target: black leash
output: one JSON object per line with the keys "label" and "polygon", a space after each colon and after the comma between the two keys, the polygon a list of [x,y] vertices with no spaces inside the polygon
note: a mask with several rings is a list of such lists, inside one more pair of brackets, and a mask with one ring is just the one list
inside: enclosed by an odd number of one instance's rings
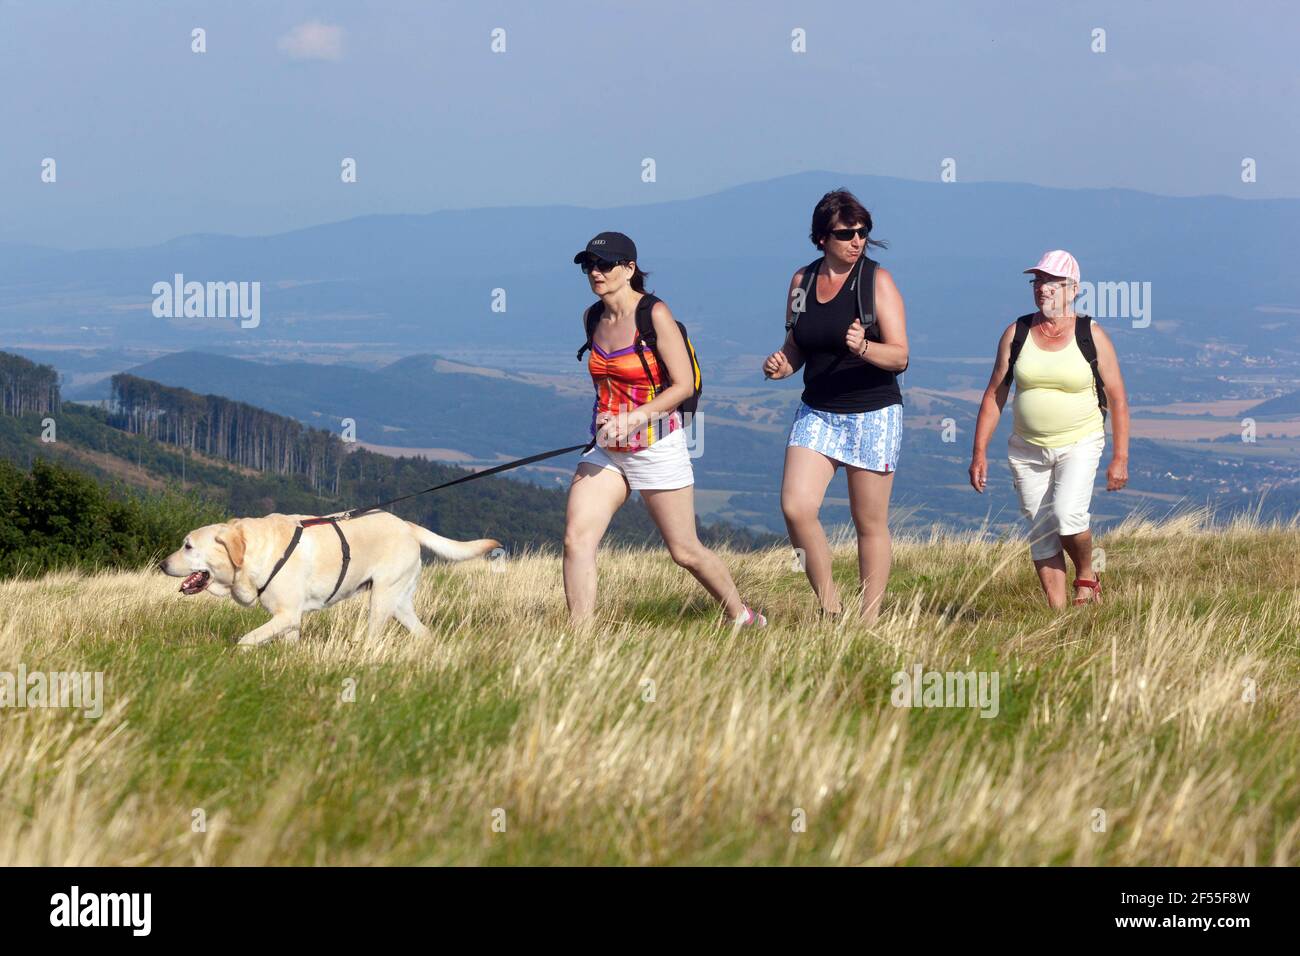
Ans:
{"label": "black leash", "polygon": [[384,508],[389,505],[461,483],[475,480],[515,468],[577,450],[588,451],[595,445],[596,440],[594,437],[590,442],[557,449],[520,459],[477,472],[413,493],[405,495],[367,507],[359,508],[329,516],[344,520],[351,519],[367,512]]}
{"label": "black leash", "polygon": [[294,530],[290,543],[263,585],[256,591],[259,597],[294,553],[301,539],[303,528],[326,523],[332,524],[339,537],[342,551],[342,566],[334,588],[325,601],[326,605],[336,595],[344,580],[350,561],[350,548],[339,523],[402,501],[461,483],[485,477],[528,464],[578,450],[589,451],[597,440],[593,438],[590,442],[553,450],[510,462],[477,472],[416,492],[373,505],[331,515],[308,518],[300,521]]}

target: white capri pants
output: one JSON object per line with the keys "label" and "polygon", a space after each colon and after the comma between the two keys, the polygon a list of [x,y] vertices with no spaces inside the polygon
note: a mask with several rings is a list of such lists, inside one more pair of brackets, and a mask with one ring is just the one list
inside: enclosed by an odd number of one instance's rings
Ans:
{"label": "white capri pants", "polygon": [[1067,445],[1049,448],[1028,443],[1013,433],[1008,442],[1008,460],[1023,515],[1029,526],[1030,551],[1033,560],[1046,560],[1062,551],[1061,535],[1077,534],[1089,528],[1091,499],[1095,477],[1105,444],[1105,431]]}

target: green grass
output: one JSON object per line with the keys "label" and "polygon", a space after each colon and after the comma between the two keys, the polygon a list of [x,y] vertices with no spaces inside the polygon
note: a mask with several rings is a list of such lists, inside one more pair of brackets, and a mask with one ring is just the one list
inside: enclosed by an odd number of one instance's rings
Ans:
{"label": "green grass", "polygon": [[[484,562],[427,568],[416,605],[435,635],[420,643],[395,626],[373,643],[362,637],[363,599],[308,618],[301,642],[240,652],[232,642],[265,619],[226,600],[177,596],[174,581],[145,572],[0,584],[0,600],[11,611],[0,632],[0,670],[103,670],[107,711],[97,722],[61,710],[0,711],[1,863],[964,864],[1294,864],[1300,832],[1300,734],[1297,729],[1300,535],[1293,529],[1129,525],[1109,537],[1105,605],[1056,613],[1041,605],[1030,565],[1015,545],[966,539],[898,543],[886,610],[878,624],[819,622],[807,583],[783,551],[726,555],[742,592],[772,618],[768,630],[729,632],[710,599],[662,551],[612,550],[601,558],[601,619],[589,632],[567,626],[556,557],[532,555],[497,575]],[[998,716],[983,720],[973,709],[891,707],[892,674],[919,662],[926,670],[997,671],[1001,684]],[[841,545],[834,572],[850,607],[856,555]],[[1106,810],[1106,832],[1089,828],[1093,808]],[[1240,699],[1245,678],[1258,686],[1254,702]],[[496,809],[506,812],[506,832],[491,828]],[[206,814],[206,831],[191,828],[195,808]],[[808,818],[804,833],[790,829],[796,811]]]}

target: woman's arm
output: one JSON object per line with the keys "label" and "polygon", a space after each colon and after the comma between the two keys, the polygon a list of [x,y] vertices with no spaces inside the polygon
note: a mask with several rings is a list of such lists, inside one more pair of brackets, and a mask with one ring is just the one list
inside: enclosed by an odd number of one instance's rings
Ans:
{"label": "woman's arm", "polygon": [[657,354],[667,367],[668,376],[672,383],[669,387],[658,393],[652,401],[640,406],[640,410],[652,416],[656,413],[665,414],[680,405],[694,393],[694,380],[692,363],[684,338],[667,304],[661,301],[654,304],[651,316],[657,339]]}
{"label": "woman's arm", "polygon": [[[795,314],[794,306],[796,293],[801,289],[805,271],[801,268],[793,274],[788,291],[786,303],[786,324],[790,327],[780,351],[784,353],[791,367],[791,373],[798,370],[803,366],[805,358],[802,352],[795,343],[793,329]],[[806,304],[800,302],[801,311],[806,308]]]}
{"label": "woman's arm", "polygon": [[982,494],[987,482],[987,447],[995,431],[1010,390],[1010,384],[1003,384],[1010,364],[1010,347],[1017,325],[1013,322],[1003,333],[998,343],[992,374],[981,401],[976,424],[970,471],[970,485]]}
{"label": "woman's arm", "polygon": [[[853,322],[846,337],[846,347],[859,359],[889,371],[899,372],[907,368],[909,356],[904,303],[891,274],[884,267],[877,267],[874,280],[875,310],[881,341],[866,341],[864,328],[858,318]],[[861,352],[865,344],[865,353]]]}
{"label": "woman's arm", "polygon": [[1128,472],[1130,417],[1126,390],[1120,370],[1116,351],[1109,337],[1097,322],[1092,324],[1092,334],[1097,353],[1098,370],[1106,392],[1111,420],[1113,446],[1111,463],[1107,470],[1107,491],[1121,490],[1128,482]]}
{"label": "woman's arm", "polygon": [[[805,358],[795,342],[793,328],[796,317],[796,296],[801,296],[800,289],[803,277],[803,269],[795,271],[790,284],[787,296],[785,317],[787,332],[784,342],[780,348],[765,359],[763,366],[764,375],[769,379],[778,380],[791,376],[804,364]],[[803,306],[800,301],[800,312]]]}

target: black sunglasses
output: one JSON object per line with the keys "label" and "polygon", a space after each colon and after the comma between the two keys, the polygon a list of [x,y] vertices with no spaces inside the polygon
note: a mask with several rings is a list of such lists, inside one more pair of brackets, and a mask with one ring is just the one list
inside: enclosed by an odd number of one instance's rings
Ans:
{"label": "black sunglasses", "polygon": [[845,241],[852,239],[855,235],[859,238],[866,239],[869,231],[864,227],[855,228],[831,229],[829,234],[838,240]]}
{"label": "black sunglasses", "polygon": [[585,259],[578,263],[578,268],[582,269],[582,274],[587,274],[591,272],[598,272],[607,277],[611,270],[620,265],[627,265],[624,260],[614,261],[606,259]]}
{"label": "black sunglasses", "polygon": [[613,261],[597,258],[587,258],[580,265],[581,270],[584,274],[588,274],[593,271],[598,271],[603,274],[607,274],[618,266],[626,264],[626,261]]}

